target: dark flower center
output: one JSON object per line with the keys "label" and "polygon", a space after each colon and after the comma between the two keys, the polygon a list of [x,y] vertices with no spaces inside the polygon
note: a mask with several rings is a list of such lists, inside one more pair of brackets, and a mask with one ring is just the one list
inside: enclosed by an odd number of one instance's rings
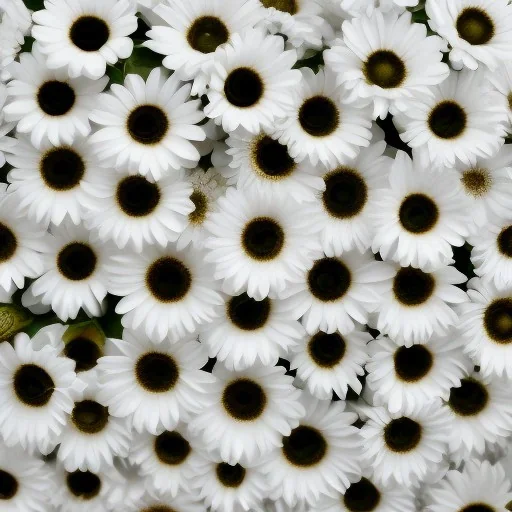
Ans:
{"label": "dark flower center", "polygon": [[417,344],[410,347],[401,346],[394,352],[394,366],[397,376],[402,380],[406,382],[415,382],[420,380],[428,374],[433,364],[433,358],[431,353],[425,346]]}
{"label": "dark flower center", "polygon": [[324,457],[328,448],[326,440],[319,431],[314,428],[307,426],[301,425],[293,429],[289,437],[283,437],[283,444],[282,451],[287,460],[293,465],[301,467],[313,466],[320,462]]}
{"label": "dark flower center", "polygon": [[19,485],[16,479],[9,473],[5,471],[0,469],[0,500],[9,500],[13,498],[16,494],[18,490]]}
{"label": "dark flower center", "polygon": [[484,169],[477,168],[473,169],[469,169],[464,172],[461,178],[461,182],[467,194],[468,194],[476,198],[483,196],[488,192],[492,184],[492,178],[489,171]]}
{"label": "dark flower center", "polygon": [[127,128],[130,135],[134,140],[142,144],[150,145],[159,143],[165,136],[169,128],[169,122],[166,113],[159,107],[152,105],[141,105],[134,109],[127,118]]}
{"label": "dark flower center", "polygon": [[135,373],[138,383],[147,391],[156,393],[169,391],[174,387],[178,380],[179,376],[179,370],[177,364],[168,354],[156,352],[150,352],[141,356],[136,363],[135,368]]}
{"label": "dark flower center", "polygon": [[264,326],[270,316],[271,304],[270,299],[266,298],[260,301],[256,301],[245,293],[231,298],[228,303],[227,312],[229,318],[234,325],[243,330],[249,331],[258,329]]}
{"label": "dark flower center", "polygon": [[222,400],[223,405],[227,413],[236,420],[243,421],[251,421],[257,419],[263,412],[267,403],[267,398],[263,389],[259,384],[249,379],[242,378],[229,383],[224,390]]}
{"label": "dark flower center", "polygon": [[323,203],[325,208],[331,216],[342,219],[353,217],[360,213],[367,201],[368,195],[368,190],[365,182],[358,172],[352,169],[342,167],[330,173],[325,178],[326,189],[323,193]]}
{"label": "dark flower center", "polygon": [[13,384],[14,390],[17,397],[21,402],[28,406],[39,407],[46,405],[50,401],[55,387],[54,382],[48,373],[42,368],[34,364],[24,364],[17,369],[14,375]]}
{"label": "dark flower center", "polygon": [[40,171],[42,178],[47,186],[52,189],[59,191],[64,191],[69,190],[77,186],[80,182],[85,172],[85,166],[81,157],[72,148],[62,147],[49,150],[42,158],[40,165]]}
{"label": "dark flower center", "polygon": [[71,494],[72,494],[78,498],[85,500],[91,500],[99,494],[101,487],[101,480],[97,475],[88,471],[78,471],[80,470],[67,474],[67,486]]}
{"label": "dark flower center", "polygon": [[159,460],[163,463],[169,465],[178,465],[184,462],[187,458],[191,451],[190,443],[177,432],[166,431],[155,438],[154,449]]}
{"label": "dark flower center", "polygon": [[342,297],[349,289],[351,282],[351,273],[345,264],[336,258],[324,258],[315,262],[308,274],[308,283],[310,291],[317,299],[325,302],[334,301]]}
{"label": "dark flower center", "polygon": [[264,84],[260,76],[252,69],[245,67],[241,67],[230,72],[225,81],[224,88],[224,94],[229,103],[240,108],[246,108],[255,105],[260,99],[264,92]]}
{"label": "dark flower center", "polygon": [[308,352],[312,360],[319,366],[323,368],[331,368],[337,365],[342,360],[346,350],[346,344],[342,336],[337,332],[330,334],[325,333],[321,331],[312,336],[308,344]]}
{"label": "dark flower center", "polygon": [[42,111],[51,116],[61,116],[70,111],[74,104],[76,99],[74,90],[68,83],[55,80],[51,80],[41,85],[37,94],[38,103]]}
{"label": "dark flower center", "polygon": [[110,34],[110,29],[105,21],[95,16],[82,16],[75,21],[71,27],[70,32],[70,38],[74,45],[83,51],[89,52],[98,51],[108,41]]}
{"label": "dark flower center", "polygon": [[421,425],[406,416],[390,421],[384,430],[384,440],[389,449],[395,452],[402,453],[407,452],[414,449],[418,444],[420,442],[422,430]]}
{"label": "dark flower center", "polygon": [[107,407],[105,407],[97,402],[92,400],[83,400],[83,401],[76,403],[72,412],[71,419],[77,429],[84,433],[91,434],[97,433],[103,430],[108,423],[109,416]]}
{"label": "dark flower center", "polygon": [[498,236],[497,241],[498,246],[499,250],[503,255],[508,257],[512,257],[512,226],[508,226],[502,230]]}
{"label": "dark flower center", "polygon": [[204,16],[195,20],[189,29],[187,36],[188,44],[194,49],[204,54],[214,52],[218,46],[226,42],[230,36],[227,28],[219,18],[211,16]]}
{"label": "dark flower center", "polygon": [[208,209],[208,199],[206,195],[202,192],[198,190],[194,190],[191,195],[190,199],[193,203],[195,207],[194,211],[189,214],[189,221],[193,224],[202,224],[205,220]]}
{"label": "dark flower center", "polygon": [[150,182],[142,176],[128,176],[121,181],[117,187],[116,199],[122,211],[130,216],[137,217],[145,216],[153,212],[159,203],[160,199],[160,191],[158,185]]}
{"label": "dark flower center", "polygon": [[79,242],[73,242],[64,247],[59,253],[57,259],[57,265],[59,270],[63,276],[70,280],[75,281],[83,280],[89,277],[95,270],[97,262],[97,258],[93,250],[86,244]]}
{"label": "dark flower center", "polygon": [[338,109],[335,104],[330,98],[323,96],[314,96],[306,100],[302,105],[299,111],[299,121],[304,131],[313,136],[318,137],[322,137],[330,135],[338,126],[340,121],[340,117]]}
{"label": "dark flower center", "polygon": [[472,45],[482,45],[487,43],[494,37],[494,23],[491,17],[482,9],[475,7],[466,7],[459,15],[456,22],[456,27],[459,37],[465,40]]}
{"label": "dark flower center", "polygon": [[432,199],[425,195],[420,193],[416,193],[408,196],[404,199],[400,207],[399,214],[399,219],[404,229],[412,233],[417,234],[424,233],[432,229],[438,221],[439,213],[437,206]]}
{"label": "dark flower center", "polygon": [[461,379],[461,386],[451,388],[449,400],[449,405],[453,412],[461,416],[471,416],[479,414],[486,406],[489,398],[486,388],[478,381],[470,378]]}
{"label": "dark flower center", "polygon": [[17,240],[14,234],[11,229],[4,224],[0,222],[0,263],[8,260],[12,257],[16,250],[18,245]]}
{"label": "dark flower center", "polygon": [[297,14],[298,8],[296,0],[260,0],[264,7],[268,8],[273,7],[277,10],[288,13],[292,15]]}
{"label": "dark flower center", "polygon": [[362,478],[359,482],[351,484],[343,496],[343,501],[347,509],[351,512],[371,512],[378,506],[381,498],[379,491],[372,482],[365,478]]}
{"label": "dark flower center", "polygon": [[271,179],[280,179],[289,176],[295,170],[296,164],[289,154],[287,146],[282,144],[268,136],[264,135],[263,137],[259,138],[255,145],[253,152],[253,165],[262,176]]}
{"label": "dark flower center", "polygon": [[102,356],[101,348],[93,341],[85,337],[80,336],[66,343],[64,350],[64,355],[70,359],[74,360],[76,364],[75,371],[78,372],[89,370],[96,366],[98,358]]}
{"label": "dark flower center", "polygon": [[218,480],[226,487],[231,488],[236,488],[240,486],[243,482],[245,477],[246,471],[240,464],[232,465],[225,463],[219,463],[216,468],[216,472]]}
{"label": "dark flower center", "polygon": [[262,261],[270,260],[276,257],[281,251],[284,244],[285,238],[284,232],[280,225],[274,220],[270,218],[260,217],[251,220],[245,227],[242,233],[242,243],[246,252],[251,258]]}
{"label": "dark flower center", "polygon": [[427,301],[431,296],[435,288],[435,280],[432,275],[412,267],[402,267],[397,273],[393,282],[393,292],[397,301],[406,306],[415,306],[420,305]]}
{"label": "dark flower center", "polygon": [[501,344],[507,344],[512,342],[512,299],[508,298],[504,298],[502,299],[498,299],[491,303],[486,309],[484,315],[484,327],[489,337],[495,342]]}
{"label": "dark flower center", "polygon": [[151,506],[140,511],[143,512],[177,512],[169,507],[162,505],[154,505],[156,506]]}
{"label": "dark flower center", "polygon": [[404,63],[401,58],[397,56],[394,52],[387,50],[378,50],[371,54],[366,61],[364,65],[363,72],[368,82],[384,88],[394,88],[400,86],[403,82],[406,76],[406,68]]}
{"label": "dark flower center", "polygon": [[488,505],[481,503],[474,503],[476,504],[471,504],[466,506],[458,512],[496,512],[494,508]]}
{"label": "dark flower center", "polygon": [[162,257],[151,264],[147,272],[146,279],[147,286],[155,298],[162,302],[175,302],[180,300],[186,295],[190,288],[192,283],[192,277],[189,270],[180,260],[170,257]]}
{"label": "dark flower center", "polygon": [[431,130],[437,137],[444,139],[452,139],[457,137],[463,133],[467,125],[467,115],[461,106],[455,102],[450,100],[446,100],[437,104],[431,111],[428,118],[428,123]]}

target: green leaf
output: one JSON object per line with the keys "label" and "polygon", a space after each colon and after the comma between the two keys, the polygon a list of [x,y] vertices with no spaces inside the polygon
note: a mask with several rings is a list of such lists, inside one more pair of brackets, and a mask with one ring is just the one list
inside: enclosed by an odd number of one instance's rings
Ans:
{"label": "green leaf", "polygon": [[140,47],[135,47],[130,57],[125,62],[124,71],[124,75],[130,74],[132,73],[139,74],[145,81],[149,75],[151,70],[162,65],[163,56],[160,55],[142,46]]}
{"label": "green leaf", "polygon": [[66,344],[75,339],[83,337],[93,342],[101,349],[102,349],[105,343],[105,334],[96,320],[91,320],[76,324],[70,325],[65,332],[62,339],[65,344]]}
{"label": "green leaf", "polygon": [[34,316],[27,310],[14,304],[0,304],[0,341],[8,340],[28,326],[33,322]]}
{"label": "green leaf", "polygon": [[116,67],[108,65],[107,67],[107,71],[106,73],[110,80],[109,81],[109,86],[113,83],[118,84],[123,84],[124,80],[124,76],[122,70]]}
{"label": "green leaf", "polygon": [[44,9],[44,1],[42,0],[24,0],[24,2],[26,6],[29,10],[36,11]]}
{"label": "green leaf", "polygon": [[34,42],[34,38],[30,36],[26,36],[23,44],[21,47],[21,52],[30,52],[32,51],[32,47]]}
{"label": "green leaf", "polygon": [[121,321],[121,315],[117,314],[115,311],[117,304],[122,298],[115,296],[109,294],[107,297],[107,310],[105,315],[96,319],[97,322],[103,331],[106,337],[118,339],[122,339],[123,328]]}

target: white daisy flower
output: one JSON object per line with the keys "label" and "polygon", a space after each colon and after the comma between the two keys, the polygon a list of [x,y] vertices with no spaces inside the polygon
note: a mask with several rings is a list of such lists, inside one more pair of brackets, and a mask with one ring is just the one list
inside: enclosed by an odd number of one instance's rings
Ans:
{"label": "white daisy flower", "polygon": [[288,313],[283,307],[282,301],[267,297],[258,301],[250,297],[245,293],[227,298],[222,314],[211,323],[207,324],[200,332],[200,341],[208,347],[210,357],[215,357],[231,370],[242,370],[257,363],[267,366],[274,366],[280,357],[286,358],[289,351],[295,347],[304,336],[305,332],[301,324],[296,320],[290,317]]}
{"label": "white daisy flower", "polygon": [[209,374],[200,370],[208,360],[206,352],[198,342],[192,339],[182,339],[179,344],[173,344],[167,339],[158,344],[153,343],[140,332],[125,330],[123,334],[124,340],[111,340],[114,346],[111,352],[98,360],[98,369],[100,389],[97,395],[99,401],[108,406],[110,415],[122,418],[128,418],[129,424],[138,432],[148,431],[152,434],[159,434],[163,429],[172,430],[177,426],[179,421],[189,421],[192,415],[198,413],[211,402],[212,387],[216,386],[216,379]]}
{"label": "white daisy flower", "polygon": [[321,496],[331,496],[338,492],[344,492],[352,482],[359,480],[361,473],[360,463],[361,441],[356,427],[351,426],[357,418],[355,413],[345,411],[343,402],[332,403],[328,401],[321,401],[303,393],[301,401],[306,410],[306,415],[292,431],[282,439],[282,447],[274,452],[273,456],[266,461],[263,467],[272,477],[270,481],[272,489],[269,496],[273,499],[281,498],[290,506],[305,502],[311,505],[317,502]]}
{"label": "white daisy flower", "polygon": [[375,310],[382,294],[390,285],[390,280],[394,271],[392,267],[382,262],[377,261],[367,252],[362,254],[356,251],[347,252],[340,257],[327,257],[318,250],[313,264],[280,294],[292,317],[298,319],[302,317],[302,322],[307,332],[311,334],[321,330],[329,334],[338,330],[342,335],[354,330],[355,322],[363,324],[367,322],[369,312]]}
{"label": "white daisy flower", "polygon": [[454,2],[447,0],[427,0],[425,7],[430,27],[447,41],[451,48],[449,56],[450,62],[455,69],[468,68],[475,71],[481,63],[493,70],[500,66],[500,61],[507,60],[512,48],[512,8],[507,0],[458,0]]}
{"label": "white daisy flower", "polygon": [[228,167],[223,170],[223,175],[227,177],[227,183],[250,193],[255,191],[259,194],[272,197],[275,202],[279,203],[289,196],[299,203],[314,200],[316,194],[325,190],[325,184],[321,178],[319,168],[304,162],[297,163],[290,155],[287,146],[272,138],[269,134],[262,132],[255,135],[238,129],[228,137],[226,142],[229,147],[225,152],[232,157]]}
{"label": "white daisy flower", "polygon": [[316,221],[316,208],[310,204],[300,205],[288,199],[278,203],[267,195],[246,192],[229,188],[224,196],[218,199],[218,211],[212,213],[205,225],[210,235],[205,241],[205,247],[210,249],[204,260],[215,263],[214,279],[223,279],[223,287],[226,292],[233,295],[245,290],[250,297],[260,300],[271,294],[283,292],[288,282],[307,269],[313,259],[313,251],[319,248],[317,234],[319,227]]}
{"label": "white daisy flower", "polygon": [[489,158],[494,156],[503,144],[507,115],[506,106],[499,92],[488,90],[487,75],[481,71],[476,73],[467,71],[453,72],[440,84],[431,88],[432,94],[426,94],[402,101],[400,105],[400,113],[396,112],[395,117],[401,132],[400,136],[413,150],[414,157],[418,159],[423,167],[453,167],[459,162],[468,165],[475,165],[477,158]]}
{"label": "white daisy flower", "polygon": [[59,355],[59,347],[45,346],[38,350],[33,345],[37,345],[39,334],[35,335],[33,343],[25,333],[16,334],[13,346],[6,342],[0,344],[0,380],[2,384],[0,391],[0,401],[2,405],[0,412],[0,433],[8,447],[19,443],[25,450],[32,451],[36,449],[45,454],[49,453],[59,441],[59,437],[72,410],[74,397],[85,388],[85,384],[77,379],[73,362]]}
{"label": "white daisy flower", "polygon": [[506,127],[508,133],[512,133],[512,64],[507,60],[500,62],[500,66],[493,72],[488,74],[488,79],[492,89],[499,92],[502,97],[502,99],[507,106],[508,120]]}
{"label": "white daisy flower", "polygon": [[105,74],[107,64],[114,65],[120,59],[125,59],[131,55],[133,48],[133,42],[128,36],[137,29],[137,19],[135,15],[135,3],[131,0],[106,0],[99,2],[92,0],[82,0],[78,2],[71,0],[46,0],[45,9],[33,13],[33,19],[36,24],[31,31],[37,46],[47,57],[47,65],[49,69],[65,68],[70,77],[75,78],[82,75],[96,80]]}
{"label": "white daisy flower", "polygon": [[[9,154],[16,145],[16,139],[7,135],[15,128],[15,123],[6,121],[3,113],[7,98],[7,89],[5,85],[0,82],[0,169],[6,163],[6,154]],[[1,43],[1,35],[0,37],[0,45]],[[0,29],[2,28],[0,23]]]}
{"label": "white daisy flower", "polygon": [[373,118],[385,118],[390,108],[403,99],[418,95],[432,95],[428,86],[440,84],[449,74],[449,67],[441,61],[446,44],[439,36],[427,36],[426,25],[411,22],[412,15],[409,11],[399,12],[395,11],[385,14],[376,8],[371,14],[364,14],[342,24],[343,39],[335,41],[333,47],[325,52],[325,62],[337,73],[337,82],[343,84],[348,93],[347,102],[357,102],[361,104],[373,103]]}
{"label": "white daisy flower", "polygon": [[125,171],[95,176],[92,180],[90,193],[92,197],[85,221],[90,229],[95,230],[102,241],[113,240],[119,249],[129,248],[141,253],[145,246],[153,244],[165,247],[169,241],[176,241],[187,225],[187,216],[194,210],[194,205],[190,198],[192,188],[181,172],[166,175],[156,183],[150,181],[143,176],[137,175]]}
{"label": "white daisy flower", "polygon": [[297,378],[304,382],[305,386],[312,395],[322,400],[331,400],[333,392],[341,399],[345,399],[349,385],[357,394],[361,393],[362,385],[357,376],[364,376],[364,366],[368,360],[367,343],[373,338],[369,333],[357,329],[347,334],[343,335],[337,331],[330,334],[319,331],[303,339],[298,348],[293,348],[290,363],[290,369],[297,369]]}
{"label": "white daisy flower", "polygon": [[392,166],[389,178],[390,188],[382,190],[373,216],[375,224],[375,236],[372,243],[372,252],[380,252],[383,259],[392,259],[404,267],[410,265],[427,270],[441,267],[452,262],[453,251],[451,246],[462,246],[469,232],[466,214],[466,203],[457,185],[455,173],[436,173],[418,165],[417,161],[410,158],[405,152],[399,151]]}
{"label": "white daisy flower", "polygon": [[257,133],[262,129],[272,129],[276,119],[289,115],[292,103],[293,90],[300,80],[300,71],[291,69],[297,58],[295,50],[284,50],[284,39],[279,36],[266,35],[264,31],[259,29],[249,29],[240,34],[233,34],[230,41],[216,49],[212,65],[208,70],[210,87],[207,93],[209,102],[204,109],[205,115],[211,118],[227,132],[231,132],[240,126],[252,133]]}
{"label": "white daisy flower", "polygon": [[356,157],[362,147],[367,147],[370,143],[371,134],[370,130],[371,124],[369,109],[356,108],[341,101],[342,90],[336,85],[335,76],[329,69],[321,69],[316,75],[310,68],[301,68],[302,80],[289,94],[294,99],[293,110],[288,116],[277,124],[274,136],[283,144],[288,145],[290,156],[300,162],[307,157],[314,166],[320,161],[327,166],[334,167]]}
{"label": "white daisy flower", "polygon": [[440,337],[434,336],[424,343],[414,345],[409,347],[399,346],[387,337],[382,337],[370,342],[368,346],[370,358],[365,368],[368,373],[366,380],[365,392],[371,396],[371,404],[386,406],[391,413],[398,413],[411,414],[414,410],[423,408],[434,396],[447,400],[450,394],[450,388],[459,384],[461,379],[468,374],[472,366],[468,357],[463,354],[463,348],[460,341],[449,337]]}
{"label": "white daisy flower", "polygon": [[153,180],[158,181],[165,173],[179,170],[183,167],[193,168],[201,157],[191,141],[200,141],[206,139],[203,127],[195,125],[205,117],[200,109],[201,99],[190,100],[190,85],[179,81],[177,74],[167,78],[161,68],[154,68],[145,83],[141,76],[133,74],[126,75],[124,85],[112,84],[110,92],[100,96],[99,107],[90,114],[91,120],[103,126],[95,133],[89,139],[100,160],[107,166],[111,164],[118,168],[126,168],[131,172],[149,176]]}
{"label": "white daisy flower", "polygon": [[112,248],[106,244],[102,244],[97,240],[81,225],[76,226],[66,221],[58,228],[52,229],[51,245],[43,254],[45,268],[41,276],[33,282],[22,297],[23,305],[28,306],[38,302],[51,307],[60,319],[64,321],[76,318],[81,307],[89,317],[101,316],[104,311],[104,302],[107,292],[108,277],[106,267],[112,256]]}
{"label": "white daisy flower", "polygon": [[149,246],[140,254],[133,253],[117,254],[112,258],[112,263],[109,267],[109,292],[123,297],[116,307],[116,313],[123,314],[122,325],[134,329],[142,326],[147,335],[155,341],[160,341],[169,335],[174,341],[196,331],[199,325],[211,322],[218,314],[219,307],[223,302],[221,295],[217,292],[215,283],[210,266],[204,263],[204,256],[201,252],[189,250],[177,251],[171,246],[164,248]]}
{"label": "white daisy flower", "polygon": [[505,510],[512,497],[509,478],[501,464],[492,465],[487,461],[468,460],[462,471],[452,470],[448,472],[443,480],[429,490],[427,507],[424,509],[429,512],[490,512],[496,510]]}
{"label": "white daisy flower", "polygon": [[299,401],[301,391],[293,387],[293,377],[285,375],[285,370],[282,366],[266,367],[255,365],[241,372],[229,372],[218,363],[213,370],[213,375],[217,377],[217,381],[209,387],[214,397],[212,405],[205,409],[189,423],[189,429],[194,434],[199,434],[206,450],[221,456],[222,460],[230,464],[241,463],[247,465],[267,455],[282,444],[282,436],[287,436],[299,423],[299,419],[305,414],[305,410]]}

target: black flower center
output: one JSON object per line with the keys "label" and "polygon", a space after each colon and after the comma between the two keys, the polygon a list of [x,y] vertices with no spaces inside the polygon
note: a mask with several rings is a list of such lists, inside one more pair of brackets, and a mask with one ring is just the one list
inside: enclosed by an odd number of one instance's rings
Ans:
{"label": "black flower center", "polygon": [[263,412],[267,403],[267,398],[263,389],[259,384],[249,379],[244,378],[240,378],[228,384],[224,390],[222,400],[223,405],[227,413],[236,420],[243,421],[251,421],[257,419]]}
{"label": "black flower center", "polygon": [[9,500],[13,498],[16,494],[18,490],[19,485],[15,477],[9,473],[5,471],[0,469],[0,500]]}
{"label": "black flower center", "polygon": [[54,382],[48,373],[42,368],[34,364],[24,364],[17,369],[14,375],[13,384],[14,390],[17,397],[21,402],[28,406],[39,407],[46,405],[50,401],[55,387]]}
{"label": "black flower center", "polygon": [[241,67],[230,72],[225,81],[224,88],[224,94],[229,103],[240,108],[246,108],[255,105],[260,99],[264,92],[264,84],[260,76],[252,69],[245,67]]}
{"label": "black flower center", "polygon": [[155,298],[162,302],[175,302],[180,300],[186,295],[190,288],[192,283],[192,277],[190,271],[180,260],[170,257],[162,257],[151,264],[147,272],[146,279],[147,286]]}
{"label": "black flower center", "polygon": [[236,488],[240,486],[243,482],[245,477],[246,472],[245,468],[238,464],[232,465],[225,463],[219,463],[216,468],[216,474],[219,482],[226,487],[232,488]]}
{"label": "black flower center", "polygon": [[474,503],[476,504],[471,504],[466,506],[458,512],[496,512],[496,510],[492,507],[483,503]]}
{"label": "black flower center", "polygon": [[141,105],[134,109],[127,118],[127,128],[130,135],[135,141],[145,145],[150,145],[159,143],[165,136],[169,128],[169,122],[166,113],[159,107],[152,105]]}
{"label": "black flower center", "polygon": [[178,432],[165,431],[155,438],[154,449],[159,460],[163,463],[169,465],[178,465],[184,462],[187,458],[191,451],[190,443]]}
{"label": "black flower center", "polygon": [[296,14],[298,10],[297,1],[295,0],[260,0],[264,7],[268,8],[273,7],[277,10],[288,13],[292,15]]}
{"label": "black flower center", "polygon": [[386,50],[378,50],[370,55],[364,64],[363,72],[368,82],[384,88],[394,88],[400,86],[403,82],[406,76],[407,71],[404,63],[401,58],[392,51]]}
{"label": "black flower center", "polygon": [[8,260],[12,257],[16,250],[18,245],[17,240],[12,230],[4,224],[0,222],[0,263]]}
{"label": "black flower center", "polygon": [[84,51],[89,52],[98,51],[108,41],[110,34],[110,29],[105,21],[95,16],[82,16],[75,21],[71,27],[70,32],[70,38],[74,45]]}
{"label": "black flower center", "polygon": [[484,314],[484,327],[489,337],[495,342],[501,344],[507,344],[512,342],[512,299],[508,298],[501,299],[497,299],[488,306]]}
{"label": "black flower center", "polygon": [[476,198],[483,196],[488,192],[492,184],[492,179],[490,173],[484,169],[477,168],[473,169],[469,169],[464,172],[461,178],[461,182],[467,194],[468,194]]}
{"label": "black flower center", "polygon": [[83,400],[83,401],[76,403],[72,412],[71,419],[77,429],[84,433],[91,434],[97,433],[103,430],[108,423],[109,414],[108,413],[108,408],[92,400]]}
{"label": "black flower center", "polygon": [[234,325],[243,330],[249,331],[258,329],[264,326],[270,316],[271,304],[270,299],[266,298],[260,301],[256,301],[245,293],[231,298],[228,303],[227,308],[227,313],[229,318]]}
{"label": "black flower center", "polygon": [[415,306],[420,305],[427,301],[431,296],[435,288],[435,280],[432,275],[412,267],[402,267],[397,273],[393,282],[393,292],[397,301],[406,306]]}
{"label": "black flower center", "polygon": [[59,270],[63,276],[70,280],[75,281],[83,280],[89,277],[95,270],[97,263],[97,258],[91,247],[83,243],[77,242],[73,242],[64,247],[59,253],[57,257],[57,265]]}
{"label": "black flower center", "polygon": [[396,351],[394,355],[394,366],[397,376],[402,380],[406,382],[415,382],[420,380],[428,374],[433,364],[433,358],[431,353],[425,346],[417,344],[410,347],[401,346]]}
{"label": "black flower center", "polygon": [[491,17],[482,9],[475,7],[469,7],[462,10],[457,19],[456,23],[456,27],[459,37],[465,40],[472,45],[480,45],[488,43],[494,35],[494,23]]}
{"label": "black flower center", "polygon": [[455,102],[450,100],[445,100],[435,106],[431,111],[428,118],[428,123],[431,130],[437,137],[444,139],[452,139],[457,137],[463,133],[467,125],[467,115],[461,106]]}
{"label": "black flower center", "polygon": [[471,416],[479,414],[486,406],[489,398],[487,390],[479,381],[469,378],[461,379],[461,386],[451,388],[449,400],[449,405],[453,412],[461,416]]}
{"label": "black flower center", "polygon": [[64,191],[72,189],[79,184],[85,172],[85,166],[81,157],[72,148],[60,147],[49,150],[42,158],[40,165],[40,171],[42,178],[47,186],[52,189],[59,191]]}
{"label": "black flower center", "polygon": [[135,373],[138,383],[147,391],[156,393],[169,391],[174,387],[178,380],[179,376],[179,370],[177,364],[168,354],[156,352],[150,352],[141,356],[137,361],[135,367]]}
{"label": "black flower center", "polygon": [[205,220],[208,209],[208,200],[207,196],[203,192],[198,190],[194,190],[191,195],[190,199],[193,203],[195,207],[194,211],[189,214],[189,221],[193,224],[202,224]]}
{"label": "black flower center", "polygon": [[308,283],[310,291],[317,299],[325,302],[334,301],[342,297],[349,289],[351,282],[351,273],[345,264],[336,258],[324,258],[315,262],[308,274]]}
{"label": "black flower center", "polygon": [[194,49],[204,54],[214,52],[218,46],[226,42],[229,37],[229,32],[226,26],[219,18],[211,16],[203,16],[203,17],[196,19],[188,30],[187,39],[190,46]]}
{"label": "black flower center", "polygon": [[351,484],[343,496],[343,501],[347,509],[351,512],[370,512],[376,509],[380,502],[381,496],[379,491],[372,482],[365,478],[362,478],[359,482]]}
{"label": "black flower center", "polygon": [[335,104],[330,98],[323,96],[315,96],[306,100],[302,105],[299,111],[299,121],[304,131],[313,136],[318,137],[322,137],[330,135],[338,126],[340,121],[340,117],[338,109]]}
{"label": "black flower center", "polygon": [[117,187],[116,198],[120,208],[125,213],[130,216],[137,217],[142,217],[152,213],[159,203],[160,199],[160,191],[158,185],[150,182],[142,176],[128,176],[121,181]]}
{"label": "black flower center", "polygon": [[259,138],[254,146],[252,158],[253,160],[253,165],[262,177],[277,180],[289,176],[295,170],[296,164],[289,154],[287,146],[282,144],[268,136],[264,135],[263,137]]}
{"label": "black flower center", "polygon": [[384,440],[389,449],[395,452],[402,453],[412,450],[418,445],[421,439],[422,427],[417,422],[407,417],[403,417],[389,421],[384,430]]}
{"label": "black flower center", "polygon": [[67,474],[67,486],[71,494],[72,494],[78,498],[85,500],[91,500],[99,494],[101,487],[101,480],[97,475],[88,471],[78,471],[80,470]]}
{"label": "black flower center", "polygon": [[74,104],[76,99],[74,90],[68,83],[55,80],[51,80],[42,84],[37,94],[38,104],[42,111],[51,116],[61,116],[70,111]]}
{"label": "black flower center", "polygon": [[321,331],[312,336],[308,344],[308,352],[312,360],[319,366],[323,368],[331,368],[337,365],[342,360],[346,350],[346,344],[342,336],[337,332],[330,334],[325,333]]}
{"label": "black flower center", "polygon": [[176,512],[175,510],[163,505],[155,505],[144,509],[140,511],[143,512]]}
{"label": "black flower center", "polygon": [[287,460],[293,465],[301,467],[313,466],[320,462],[324,457],[327,451],[328,446],[326,440],[319,431],[314,428],[305,425],[301,425],[292,430],[290,436],[283,438],[283,444],[282,451]]}
{"label": "black flower center", "polygon": [[328,174],[325,178],[326,189],[323,193],[323,204],[328,213],[332,216],[340,219],[353,217],[360,213],[367,201],[368,195],[368,190],[365,182],[358,172],[352,169],[342,167]]}
{"label": "black flower center", "polygon": [[508,226],[501,231],[498,236],[497,241],[498,246],[499,250],[503,255],[508,257],[512,257],[512,226]]}
{"label": "black flower center", "polygon": [[404,229],[412,233],[419,234],[427,232],[433,228],[438,221],[439,213],[437,206],[432,199],[425,195],[420,193],[416,193],[408,196],[404,199],[400,207],[399,214],[399,219]]}
{"label": "black flower center", "polygon": [[89,370],[96,366],[98,358],[102,356],[101,348],[93,341],[85,337],[80,336],[66,343],[64,350],[64,355],[70,359],[74,360],[76,364],[75,371],[78,372]]}
{"label": "black flower center", "polygon": [[260,217],[251,220],[245,227],[242,234],[242,244],[246,252],[251,258],[262,261],[270,260],[278,256],[281,251],[284,244],[285,238],[284,232],[280,225],[274,220],[270,218]]}

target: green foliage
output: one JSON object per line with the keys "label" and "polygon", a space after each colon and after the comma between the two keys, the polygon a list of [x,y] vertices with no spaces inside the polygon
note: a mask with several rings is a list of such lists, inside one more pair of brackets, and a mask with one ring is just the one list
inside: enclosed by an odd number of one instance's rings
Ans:
{"label": "green foliage", "polygon": [[44,4],[43,0],[24,0],[24,2],[26,6],[29,10],[35,11],[39,10],[44,9]]}
{"label": "green foliage", "polygon": [[124,75],[134,73],[140,75],[145,81],[149,75],[151,70],[162,65],[163,56],[156,53],[143,46],[136,46],[133,51],[132,55],[124,62]]}

